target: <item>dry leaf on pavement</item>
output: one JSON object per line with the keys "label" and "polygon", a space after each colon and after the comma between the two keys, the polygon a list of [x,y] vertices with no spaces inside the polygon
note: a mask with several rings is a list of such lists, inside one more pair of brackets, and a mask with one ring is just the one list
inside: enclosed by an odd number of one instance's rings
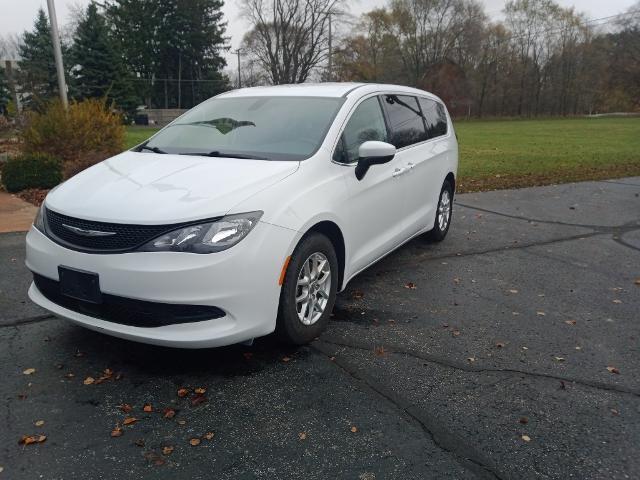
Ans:
{"label": "dry leaf on pavement", "polygon": [[576,325],[576,320],[566,320],[565,323],[569,325]]}
{"label": "dry leaf on pavement", "polygon": [[408,282],[405,284],[405,288],[413,290],[417,289],[417,286],[412,282]]}
{"label": "dry leaf on pavement", "polygon": [[36,372],[36,369],[34,368],[28,368],[23,371],[23,374],[28,375],[30,375]]}
{"label": "dry leaf on pavement", "polygon": [[618,368],[611,366],[607,366],[607,370],[611,373],[616,374],[620,374],[620,372]]}
{"label": "dry leaf on pavement", "polygon": [[356,433],[358,430],[356,426],[351,426],[350,430],[352,433]]}
{"label": "dry leaf on pavement", "polygon": [[299,432],[299,434],[298,435],[300,440],[305,440],[307,436],[306,432]]}
{"label": "dry leaf on pavement", "polygon": [[185,397],[188,395],[189,391],[187,388],[179,388],[177,392],[177,396],[181,398]]}
{"label": "dry leaf on pavement", "polygon": [[174,410],[170,408],[165,408],[163,412],[164,417],[170,419],[174,417],[176,413],[175,410]]}
{"label": "dry leaf on pavement", "polygon": [[153,408],[151,404],[145,404],[143,407],[143,411],[147,413],[153,412]]}
{"label": "dry leaf on pavement", "polygon": [[198,446],[201,442],[202,441],[198,438],[192,438],[189,442],[191,446]]}
{"label": "dry leaf on pavement", "polygon": [[531,438],[530,437],[526,435],[522,435],[522,440],[526,442],[530,442],[531,440]]}
{"label": "dry leaf on pavement", "polygon": [[196,395],[192,398],[191,403],[192,406],[197,406],[207,401],[207,398],[203,395]]}
{"label": "dry leaf on pavement", "polygon": [[123,421],[123,425],[129,425],[134,423],[137,422],[137,418],[133,417],[126,417]]}
{"label": "dry leaf on pavement", "polygon": [[122,412],[127,413],[128,413],[132,411],[132,406],[128,404],[123,404],[119,407]]}
{"label": "dry leaf on pavement", "polygon": [[212,440],[214,437],[214,433],[212,432],[207,432],[206,434],[205,432],[204,438],[207,440]]}
{"label": "dry leaf on pavement", "polygon": [[117,427],[113,429],[111,433],[111,437],[119,437],[123,435],[123,433],[122,429],[118,426]]}
{"label": "dry leaf on pavement", "polygon": [[86,377],[83,382],[84,385],[90,385],[94,383],[95,381],[95,379],[93,377],[89,376],[90,377]]}
{"label": "dry leaf on pavement", "polygon": [[195,393],[201,395],[205,393],[206,393],[206,388],[202,387],[199,387],[194,390]]}
{"label": "dry leaf on pavement", "polygon": [[174,447],[172,446],[164,446],[162,449],[163,456],[164,455],[169,455],[174,451]]}
{"label": "dry leaf on pavement", "polygon": [[27,446],[26,445],[38,443],[42,443],[47,440],[47,436],[46,435],[25,435],[19,440],[19,444],[23,445]]}
{"label": "dry leaf on pavement", "polygon": [[45,423],[45,421],[43,420],[39,420],[35,422],[34,425],[39,427],[44,425]]}

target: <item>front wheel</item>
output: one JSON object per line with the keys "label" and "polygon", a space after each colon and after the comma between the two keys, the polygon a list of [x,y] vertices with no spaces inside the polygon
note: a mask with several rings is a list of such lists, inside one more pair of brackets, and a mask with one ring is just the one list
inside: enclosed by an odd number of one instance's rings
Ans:
{"label": "front wheel", "polygon": [[449,181],[450,180],[445,180],[440,193],[433,229],[426,234],[428,239],[435,242],[443,241],[446,236],[450,226],[452,215],[453,193],[453,187]]}
{"label": "front wheel", "polygon": [[319,233],[312,233],[302,239],[292,255],[286,270],[285,277],[281,290],[279,309],[276,330],[277,336],[286,343],[300,345],[308,343],[321,334],[327,326],[335,301],[338,284],[338,263],[333,245],[327,237]]}

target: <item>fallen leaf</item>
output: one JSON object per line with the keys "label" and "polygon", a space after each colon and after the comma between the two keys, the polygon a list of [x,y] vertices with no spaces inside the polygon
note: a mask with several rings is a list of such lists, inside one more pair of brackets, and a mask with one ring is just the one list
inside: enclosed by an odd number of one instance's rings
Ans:
{"label": "fallen leaf", "polygon": [[144,439],[137,439],[134,443],[135,445],[139,447],[143,447],[145,446],[145,442]]}
{"label": "fallen leaf", "polygon": [[528,422],[528,418],[526,417],[522,417],[519,419],[519,423],[523,424],[527,424]]}
{"label": "fallen leaf", "polygon": [[95,379],[93,377],[89,376],[90,377],[86,377],[83,382],[84,385],[90,385],[94,383],[95,381]]}
{"label": "fallen leaf", "polygon": [[174,451],[174,447],[172,446],[164,446],[162,449],[163,456],[164,455],[169,455]]}
{"label": "fallen leaf", "polygon": [[576,320],[566,320],[565,323],[569,325],[576,325]]}
{"label": "fallen leaf", "polygon": [[74,355],[76,357],[82,357],[84,356],[84,352],[83,352],[79,350],[78,349]]}
{"label": "fallen leaf", "polygon": [[45,423],[45,421],[43,420],[39,420],[34,423],[35,426],[40,427],[44,425]]}
{"label": "fallen leaf", "polygon": [[118,426],[117,427],[113,429],[111,433],[111,437],[119,437],[123,435],[123,433],[122,429]]}
{"label": "fallen leaf", "polygon": [[611,412],[614,416],[618,416],[619,415],[619,411],[616,409],[611,409]]}
{"label": "fallen leaf", "polygon": [[546,315],[545,312],[541,311],[537,311],[536,314],[539,316],[544,316]]}
{"label": "fallen leaf", "polygon": [[610,366],[607,366],[607,370],[611,373],[616,374],[620,374],[620,372],[618,368]]}
{"label": "fallen leaf", "polygon": [[151,404],[145,404],[143,407],[143,411],[148,413],[153,412],[153,408]]}
{"label": "fallen leaf", "polygon": [[76,376],[72,373],[70,372],[66,374],[65,377],[69,378],[73,378]]}
{"label": "fallen leaf", "polygon": [[456,276],[453,280],[453,281],[456,285],[460,283],[460,279],[457,277]]}
{"label": "fallen leaf", "polygon": [[23,371],[23,374],[28,375],[30,375],[36,372],[36,369],[34,368],[28,368]]}
{"label": "fallen leaf", "polygon": [[364,297],[364,293],[363,292],[359,290],[356,290],[352,292],[352,298],[358,300],[363,298]]}
{"label": "fallen leaf", "polygon": [[132,411],[132,406],[128,404],[123,404],[119,407],[122,412],[127,413],[128,413]]}
{"label": "fallen leaf", "polygon": [[526,435],[522,435],[522,440],[526,442],[530,442],[531,440],[531,438],[530,437]]}
{"label": "fallen leaf", "polygon": [[137,418],[133,417],[126,417],[123,421],[123,425],[129,425],[134,423],[137,422]]}
{"label": "fallen leaf", "polygon": [[202,441],[198,438],[192,438],[189,442],[191,446],[198,446],[201,442]]}
{"label": "fallen leaf", "polygon": [[387,352],[386,351],[383,346],[379,346],[381,347],[375,347],[374,350],[375,355],[381,357],[385,356]]}
{"label": "fallen leaf", "polygon": [[505,343],[503,342],[498,342],[494,345],[498,348],[503,348],[505,347]]}
{"label": "fallen leaf", "polygon": [[621,304],[622,302],[622,301],[618,299],[614,299],[613,302],[615,304]]}
{"label": "fallen leaf", "polygon": [[466,359],[468,360],[466,361],[472,362],[470,363],[475,362],[476,359],[474,357],[470,357]]}
{"label": "fallen leaf", "polygon": [[637,278],[634,282],[635,285],[640,286],[640,278]]}
{"label": "fallen leaf", "polygon": [[174,410],[170,408],[165,408],[163,411],[163,416],[166,418],[170,419],[174,417],[176,413],[175,410]]}
{"label": "fallen leaf", "polygon": [[186,421],[184,420],[179,420],[176,422],[180,425],[185,425],[186,423]]}
{"label": "fallen leaf", "polygon": [[555,360],[561,362],[561,361],[565,361],[565,359],[566,358],[562,357],[555,356],[555,358],[554,356]]}
{"label": "fallen leaf", "polygon": [[518,292],[518,290],[516,289],[512,289],[508,290],[509,292],[509,293],[513,294],[517,294]]}
{"label": "fallen leaf", "polygon": [[197,406],[207,401],[207,399],[205,396],[201,395],[197,395],[192,398],[191,403],[192,406]]}
{"label": "fallen leaf", "polygon": [[356,433],[358,430],[356,426],[351,426],[350,430],[352,433]]}
{"label": "fallen leaf", "polygon": [[456,337],[460,335],[462,333],[457,329],[455,329],[451,331],[452,335],[452,336]]}
{"label": "fallen leaf", "polygon": [[330,361],[335,361],[336,356],[335,358],[335,356],[332,356],[330,357],[329,358]]}
{"label": "fallen leaf", "polygon": [[413,282],[409,282],[405,284],[405,288],[414,290],[418,288],[417,287]]}
{"label": "fallen leaf", "polygon": [[178,397],[183,398],[187,396],[189,392],[190,391],[186,388],[180,388],[179,390],[178,388],[177,395]]}
{"label": "fallen leaf", "polygon": [[306,432],[300,432],[298,435],[300,440],[305,440],[307,436]]}
{"label": "fallen leaf", "polygon": [[396,322],[397,321],[393,319],[389,319],[386,321],[390,324],[395,324]]}
{"label": "fallen leaf", "polygon": [[19,444],[24,445],[28,445],[36,443],[42,443],[47,440],[47,436],[45,435],[23,435],[19,441]]}
{"label": "fallen leaf", "polygon": [[286,356],[282,358],[281,361],[285,363],[289,362],[291,359],[290,357]]}
{"label": "fallen leaf", "polygon": [[194,390],[195,393],[201,395],[205,393],[206,393],[206,388],[200,387]]}
{"label": "fallen leaf", "polygon": [[214,437],[214,432],[207,432],[206,434],[205,432],[204,438],[207,440],[212,440]]}

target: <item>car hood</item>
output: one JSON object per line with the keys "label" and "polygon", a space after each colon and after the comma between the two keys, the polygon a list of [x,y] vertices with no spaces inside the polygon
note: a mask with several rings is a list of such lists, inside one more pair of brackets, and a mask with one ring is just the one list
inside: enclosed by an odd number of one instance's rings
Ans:
{"label": "car hood", "polygon": [[240,202],[287,177],[297,170],[300,162],[239,159],[132,152],[128,151],[97,164],[66,181],[50,193],[46,199],[46,206],[59,213],[84,219],[108,222],[142,224],[175,223],[208,218],[224,215]]}

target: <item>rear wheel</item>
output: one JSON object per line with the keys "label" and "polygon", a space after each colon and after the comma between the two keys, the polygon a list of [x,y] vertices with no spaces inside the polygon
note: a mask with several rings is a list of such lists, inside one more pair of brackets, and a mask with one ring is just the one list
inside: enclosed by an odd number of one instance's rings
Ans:
{"label": "rear wheel", "polygon": [[308,343],[321,334],[326,327],[335,301],[338,279],[338,262],[332,243],[326,236],[318,233],[312,233],[302,239],[292,255],[287,268],[281,292],[276,331],[279,338],[287,343],[299,345]]}
{"label": "rear wheel", "polygon": [[433,229],[427,233],[427,238],[432,241],[439,242],[445,238],[449,229],[452,217],[453,191],[453,187],[449,180],[445,180],[440,193]]}

